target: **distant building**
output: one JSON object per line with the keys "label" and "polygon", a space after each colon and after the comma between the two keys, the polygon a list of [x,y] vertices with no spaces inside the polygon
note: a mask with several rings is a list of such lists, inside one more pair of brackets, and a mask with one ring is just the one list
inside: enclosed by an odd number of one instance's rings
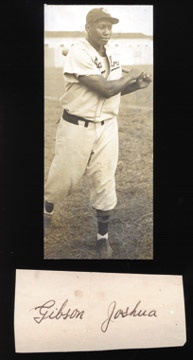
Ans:
{"label": "distant building", "polygon": [[[122,65],[130,65],[153,64],[153,37],[139,33],[114,33],[112,37],[107,46],[111,47],[120,57]],[[76,42],[76,41],[85,37],[85,32],[55,32],[47,31],[44,35],[44,49],[45,57],[44,55],[45,63],[45,67],[63,67],[64,57],[62,54],[62,49],[67,47],[68,48]]]}

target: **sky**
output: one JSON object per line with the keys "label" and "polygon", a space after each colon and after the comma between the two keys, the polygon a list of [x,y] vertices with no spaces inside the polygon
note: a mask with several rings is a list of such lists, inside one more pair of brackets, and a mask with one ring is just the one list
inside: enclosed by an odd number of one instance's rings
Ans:
{"label": "sky", "polygon": [[[44,27],[45,31],[84,31],[85,27],[85,22],[86,14],[93,8],[99,7],[103,7],[102,5],[44,5]],[[113,26],[113,32],[133,32],[142,33],[148,35],[153,35],[153,6],[149,5],[105,5],[104,4],[104,8],[108,10],[112,16],[119,18],[119,23]]]}

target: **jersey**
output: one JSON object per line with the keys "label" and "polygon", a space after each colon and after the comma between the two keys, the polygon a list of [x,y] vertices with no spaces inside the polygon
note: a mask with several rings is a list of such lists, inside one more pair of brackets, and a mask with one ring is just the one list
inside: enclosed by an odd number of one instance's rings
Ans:
{"label": "jersey", "polygon": [[71,47],[65,60],[64,77],[64,94],[60,99],[63,108],[71,114],[82,117],[91,121],[95,122],[108,120],[118,115],[118,113],[120,102],[120,93],[108,99],[101,97],[79,81],[78,76],[103,75],[109,80],[116,80],[121,78],[122,72],[119,60],[116,55],[113,54],[111,50],[107,48],[106,52],[109,71],[106,71],[106,67],[104,62],[105,58],[101,57],[93,46],[85,39],[80,41]]}

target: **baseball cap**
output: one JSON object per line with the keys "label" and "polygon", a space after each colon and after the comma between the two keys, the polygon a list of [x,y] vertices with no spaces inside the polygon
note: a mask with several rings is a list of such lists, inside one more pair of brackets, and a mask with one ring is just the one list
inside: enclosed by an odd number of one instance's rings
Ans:
{"label": "baseball cap", "polygon": [[102,8],[95,8],[88,12],[88,13],[86,17],[86,23],[94,22],[98,20],[105,19],[109,21],[113,24],[117,24],[119,21],[119,19],[112,17],[108,11],[106,9]]}

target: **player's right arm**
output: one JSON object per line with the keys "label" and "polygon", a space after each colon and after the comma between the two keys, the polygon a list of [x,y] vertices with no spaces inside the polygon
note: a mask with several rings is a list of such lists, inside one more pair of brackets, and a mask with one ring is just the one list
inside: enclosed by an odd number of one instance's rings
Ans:
{"label": "player's right arm", "polygon": [[68,81],[75,82],[79,82],[83,84],[87,87],[92,91],[96,93],[101,97],[105,98],[109,98],[119,93],[124,94],[137,90],[136,86],[132,85],[136,83],[136,79],[140,76],[141,72],[138,70],[133,69],[119,79],[113,80],[108,80],[102,76],[100,70],[96,65],[92,57],[88,53],[88,52],[81,48],[81,45],[71,47],[68,54],[66,58],[64,76]]}
{"label": "player's right arm", "polygon": [[123,92],[125,88],[128,88],[129,84],[133,83],[136,79],[135,75],[129,74],[128,74],[123,77],[117,80],[107,80],[101,75],[80,76],[78,77],[79,81],[89,88],[91,90],[95,92],[100,96],[105,98],[109,98],[119,93]]}

